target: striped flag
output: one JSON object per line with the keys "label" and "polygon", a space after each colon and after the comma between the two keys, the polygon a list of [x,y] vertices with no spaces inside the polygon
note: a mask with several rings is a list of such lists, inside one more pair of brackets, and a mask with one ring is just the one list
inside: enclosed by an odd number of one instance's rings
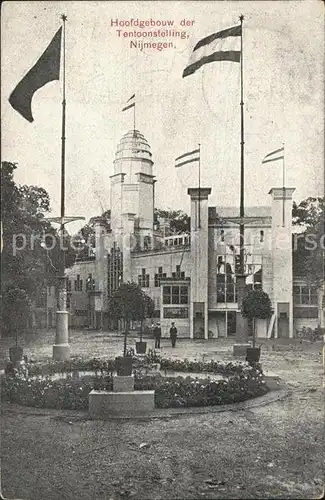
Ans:
{"label": "striped flag", "polygon": [[284,159],[284,147],[282,147],[270,153],[265,156],[262,162],[262,164],[270,162],[275,161],[282,159]]}
{"label": "striped flag", "polygon": [[210,35],[199,41],[194,48],[188,65],[183,72],[183,78],[192,74],[204,65],[211,62],[224,60],[236,62],[240,62],[241,53],[240,46],[240,39],[242,32],[242,26],[238,25]]}
{"label": "striped flag", "polygon": [[200,159],[200,149],[197,149],[190,152],[184,154],[175,159],[175,167],[177,168],[189,163],[197,161],[201,160]]}
{"label": "striped flag", "polygon": [[60,68],[60,56],[61,48],[62,26],[57,32],[47,48],[35,64],[17,85],[10,95],[9,100],[12,107],[24,118],[30,122],[34,121],[31,107],[32,103],[32,99],[36,91],[48,83],[54,80],[59,80]]}
{"label": "striped flag", "polygon": [[130,109],[130,108],[135,107],[135,94],[133,94],[128,100],[125,107],[121,110],[124,111]]}

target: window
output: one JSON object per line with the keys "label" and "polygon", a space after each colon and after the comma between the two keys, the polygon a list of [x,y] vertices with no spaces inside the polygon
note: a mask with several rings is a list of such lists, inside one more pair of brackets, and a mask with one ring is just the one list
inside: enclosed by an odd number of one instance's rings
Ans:
{"label": "window", "polygon": [[66,288],[69,293],[70,291],[71,293],[72,287],[71,279],[70,281],[67,277],[66,282]]}
{"label": "window", "polygon": [[179,304],[180,302],[180,287],[178,286],[172,286],[172,304]]}
{"label": "window", "polygon": [[146,274],[146,269],[144,268],[143,267],[142,272],[139,276],[138,274],[138,283],[140,287],[145,288],[149,288],[149,274]]}
{"label": "window", "polygon": [[123,280],[123,254],[120,250],[116,245],[115,242],[107,256],[107,265],[108,269],[107,280],[107,284],[108,296],[111,297],[115,290],[119,288],[120,285]]}
{"label": "window", "polygon": [[88,292],[91,291],[95,290],[95,279],[93,278],[91,273],[89,273],[89,274],[86,281],[86,289]]}
{"label": "window", "polygon": [[164,286],[163,289],[163,304],[171,304],[171,286]]}
{"label": "window", "polygon": [[76,279],[74,284],[75,288],[75,291],[82,291],[83,287],[83,280],[80,279],[80,275],[77,275],[77,279]]}
{"label": "window", "polygon": [[260,232],[260,242],[264,242],[264,232],[262,229]]}
{"label": "window", "polygon": [[164,286],[163,289],[163,304],[188,304],[188,287],[186,286],[182,286],[175,285],[171,286]]}
{"label": "window", "polygon": [[163,268],[161,267],[158,268],[158,273],[155,274],[154,281],[154,286],[156,287],[160,287],[160,279],[165,278],[166,278],[166,273],[163,273]]}
{"label": "window", "polygon": [[217,284],[216,282],[217,288],[217,302],[219,302],[224,303],[226,300],[225,295],[225,274],[217,274]]}
{"label": "window", "polygon": [[172,277],[174,278],[178,278],[185,279],[185,272],[181,271],[181,267],[180,265],[176,265],[176,272],[172,272]]}
{"label": "window", "polygon": [[66,301],[66,308],[69,309],[70,309],[71,305],[71,298],[70,294],[67,294]]}
{"label": "window", "polygon": [[221,235],[221,240],[223,243],[225,239],[224,236],[224,230],[222,229],[220,233]]}
{"label": "window", "polygon": [[144,249],[148,249],[147,250],[151,248],[151,237],[149,236],[145,236],[144,239]]}
{"label": "window", "polygon": [[302,287],[301,288],[301,301],[300,303],[304,305],[308,305],[309,303],[309,287],[304,286]]}
{"label": "window", "polygon": [[313,305],[317,306],[318,304],[318,293],[316,288],[311,288],[310,291],[310,304]]}
{"label": "window", "polygon": [[303,285],[297,285],[293,286],[293,300],[295,305],[312,306],[313,306],[317,307],[318,303],[318,294],[317,287],[310,287]]}
{"label": "window", "polygon": [[188,304],[188,287],[186,286],[181,286],[180,289],[180,303],[183,304]]}

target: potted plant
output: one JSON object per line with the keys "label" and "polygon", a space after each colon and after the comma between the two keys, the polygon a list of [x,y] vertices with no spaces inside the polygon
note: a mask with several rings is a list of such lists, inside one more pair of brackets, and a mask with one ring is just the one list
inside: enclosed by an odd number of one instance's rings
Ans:
{"label": "potted plant", "polygon": [[11,362],[15,365],[20,363],[23,358],[23,349],[18,343],[19,334],[23,332],[26,327],[27,320],[30,312],[30,301],[26,291],[17,287],[9,287],[3,295],[2,314],[5,323],[9,325],[10,333],[15,337],[15,346],[9,347],[9,357]]}
{"label": "potted plant", "polygon": [[242,303],[242,307],[241,312],[243,316],[251,320],[253,325],[253,346],[248,348],[247,349],[246,360],[250,363],[255,363],[259,362],[260,356],[260,347],[256,348],[256,319],[267,319],[271,317],[273,313],[272,305],[269,297],[267,293],[259,289],[255,289],[248,292],[244,299]]}
{"label": "potted plant", "polygon": [[128,350],[126,350],[125,355],[122,357],[116,357],[115,360],[116,371],[118,376],[131,376],[132,372],[132,367],[133,355],[132,351]]}
{"label": "potted plant", "polygon": [[143,320],[146,318],[152,317],[154,310],[154,301],[144,292],[141,290],[141,297],[139,297],[139,303],[140,325],[140,341],[136,341],[136,350],[137,354],[145,354],[147,347],[147,342],[143,342]]}

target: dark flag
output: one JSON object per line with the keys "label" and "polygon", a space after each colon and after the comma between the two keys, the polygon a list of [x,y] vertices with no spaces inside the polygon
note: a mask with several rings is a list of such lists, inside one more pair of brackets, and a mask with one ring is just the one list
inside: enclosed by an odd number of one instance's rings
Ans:
{"label": "dark flag", "polygon": [[190,152],[184,154],[175,159],[175,167],[177,168],[189,163],[195,162],[196,161],[200,162],[200,149],[197,149]]}
{"label": "dark flag", "polygon": [[273,151],[265,156],[262,162],[262,164],[270,162],[275,161],[282,159],[284,159],[284,147],[283,147]]}
{"label": "dark flag", "polygon": [[54,80],[59,80],[60,70],[61,39],[62,37],[62,27],[60,27],[49,45],[36,63],[23,78],[18,84],[9,97],[9,101],[12,107],[26,119],[30,122],[34,121],[32,114],[31,105],[33,96],[36,91],[48,83]]}
{"label": "dark flag", "polygon": [[133,94],[128,100],[126,103],[126,106],[121,110],[123,111],[127,110],[133,107],[135,107],[135,94]]}
{"label": "dark flag", "polygon": [[241,24],[210,35],[199,41],[194,48],[188,65],[183,72],[183,78],[192,74],[195,72],[205,64],[217,61],[225,61],[240,62],[241,53],[238,41],[242,31]]}

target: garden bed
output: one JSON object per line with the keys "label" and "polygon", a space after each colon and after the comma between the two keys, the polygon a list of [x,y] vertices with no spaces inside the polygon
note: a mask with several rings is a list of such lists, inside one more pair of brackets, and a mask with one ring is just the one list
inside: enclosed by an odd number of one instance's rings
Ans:
{"label": "garden bed", "polygon": [[[158,357],[154,351],[147,356],[140,358],[134,357],[133,363],[135,382],[135,390],[155,390],[155,406],[159,408],[178,407],[209,406],[227,404],[239,402],[262,395],[268,391],[260,365],[251,366],[244,362],[224,363],[212,361],[206,364],[202,361],[174,360]],[[100,360],[95,358],[90,360],[80,359],[75,359],[68,362],[60,362],[36,363],[28,364],[20,371],[6,376],[2,382],[1,391],[3,400],[23,405],[47,408],[66,409],[88,409],[88,396],[91,390],[113,390],[113,375],[115,368],[115,360]],[[161,370],[184,373],[184,376],[169,376],[166,372],[163,377],[159,370],[148,375],[147,370],[159,364]],[[224,376],[220,381],[212,374],[218,374]],[[55,379],[54,375],[61,375],[61,378]]]}

